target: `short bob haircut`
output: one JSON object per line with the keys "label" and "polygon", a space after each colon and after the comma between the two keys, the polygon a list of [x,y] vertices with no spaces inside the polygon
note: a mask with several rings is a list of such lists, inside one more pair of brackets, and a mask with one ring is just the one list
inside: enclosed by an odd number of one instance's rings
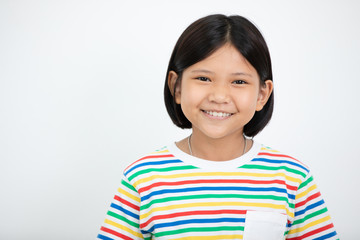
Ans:
{"label": "short bob haircut", "polygon": [[[170,59],[166,75],[164,91],[164,97],[166,108],[174,124],[181,128],[191,128],[192,124],[184,115],[180,105],[175,102],[175,90],[177,85],[181,83],[182,75],[183,71],[190,66],[206,58],[218,49],[228,43],[232,44],[247,60],[256,70],[259,76],[261,85],[264,85],[266,80],[273,80],[270,55],[266,42],[258,29],[250,21],[243,17],[235,15],[233,16],[227,16],[219,14],[204,17],[194,22],[182,33],[175,46]],[[253,137],[257,134],[267,125],[271,118],[274,104],[274,93],[272,92],[267,102],[262,110],[255,112],[254,116],[244,127],[244,134],[249,137]],[[176,72],[178,76],[175,83],[174,92],[170,92],[168,84],[168,79],[170,70]]]}

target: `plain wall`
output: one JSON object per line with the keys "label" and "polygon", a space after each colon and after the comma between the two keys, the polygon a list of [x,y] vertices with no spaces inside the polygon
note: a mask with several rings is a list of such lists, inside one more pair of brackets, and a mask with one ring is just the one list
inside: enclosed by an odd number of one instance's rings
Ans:
{"label": "plain wall", "polygon": [[273,120],[255,140],[294,156],[310,166],[327,204],[337,230],[342,239],[357,239],[359,234],[356,227],[359,213],[359,156],[358,151],[360,128],[359,100],[360,28],[360,4],[357,0],[303,1],[250,1],[233,0],[223,1],[198,0],[166,1],[124,1],[118,0],[32,1],[0,0],[0,239],[12,240],[23,239],[94,239],[103,220],[108,206],[119,183],[122,169],[128,164],[145,154],[187,136],[190,132],[178,129],[173,125],[165,110],[162,92],[168,60],[178,37],[189,24],[199,18],[212,13],[239,14],[248,18],[258,26],[266,39],[272,55],[275,89],[275,108]]}

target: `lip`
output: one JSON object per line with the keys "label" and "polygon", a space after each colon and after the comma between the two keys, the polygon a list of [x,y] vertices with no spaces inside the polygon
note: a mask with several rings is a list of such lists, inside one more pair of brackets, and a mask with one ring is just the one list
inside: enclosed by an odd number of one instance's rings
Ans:
{"label": "lip", "polygon": [[217,119],[221,120],[230,118],[234,113],[230,113],[225,111],[215,110],[201,110],[204,114],[206,116],[212,119]]}

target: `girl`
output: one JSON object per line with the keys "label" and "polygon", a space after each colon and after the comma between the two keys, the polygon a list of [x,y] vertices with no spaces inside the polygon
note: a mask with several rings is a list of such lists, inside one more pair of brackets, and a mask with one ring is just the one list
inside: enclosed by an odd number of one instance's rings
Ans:
{"label": "girl", "polygon": [[164,91],[167,110],[174,124],[181,128],[192,128],[192,133],[189,137],[165,147],[138,160],[125,169],[120,187],[114,198],[98,237],[105,240],[116,239],[242,239],[248,240],[311,239],[337,239],[337,235],[320,194],[307,167],[296,159],[255,142],[251,139],[266,126],[272,115],[274,98],[271,62],[267,46],[261,34],[256,27],[245,18],[238,16],[211,15],[200,19],[189,26],[180,37],[172,53],[167,72]]}

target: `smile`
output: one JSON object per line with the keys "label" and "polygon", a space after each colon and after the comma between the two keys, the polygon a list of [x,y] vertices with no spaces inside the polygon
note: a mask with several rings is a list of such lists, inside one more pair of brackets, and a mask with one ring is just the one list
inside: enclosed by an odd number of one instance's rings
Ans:
{"label": "smile", "polygon": [[202,111],[211,116],[216,117],[228,117],[232,115],[232,113],[219,112],[213,111],[208,111],[202,110]]}

